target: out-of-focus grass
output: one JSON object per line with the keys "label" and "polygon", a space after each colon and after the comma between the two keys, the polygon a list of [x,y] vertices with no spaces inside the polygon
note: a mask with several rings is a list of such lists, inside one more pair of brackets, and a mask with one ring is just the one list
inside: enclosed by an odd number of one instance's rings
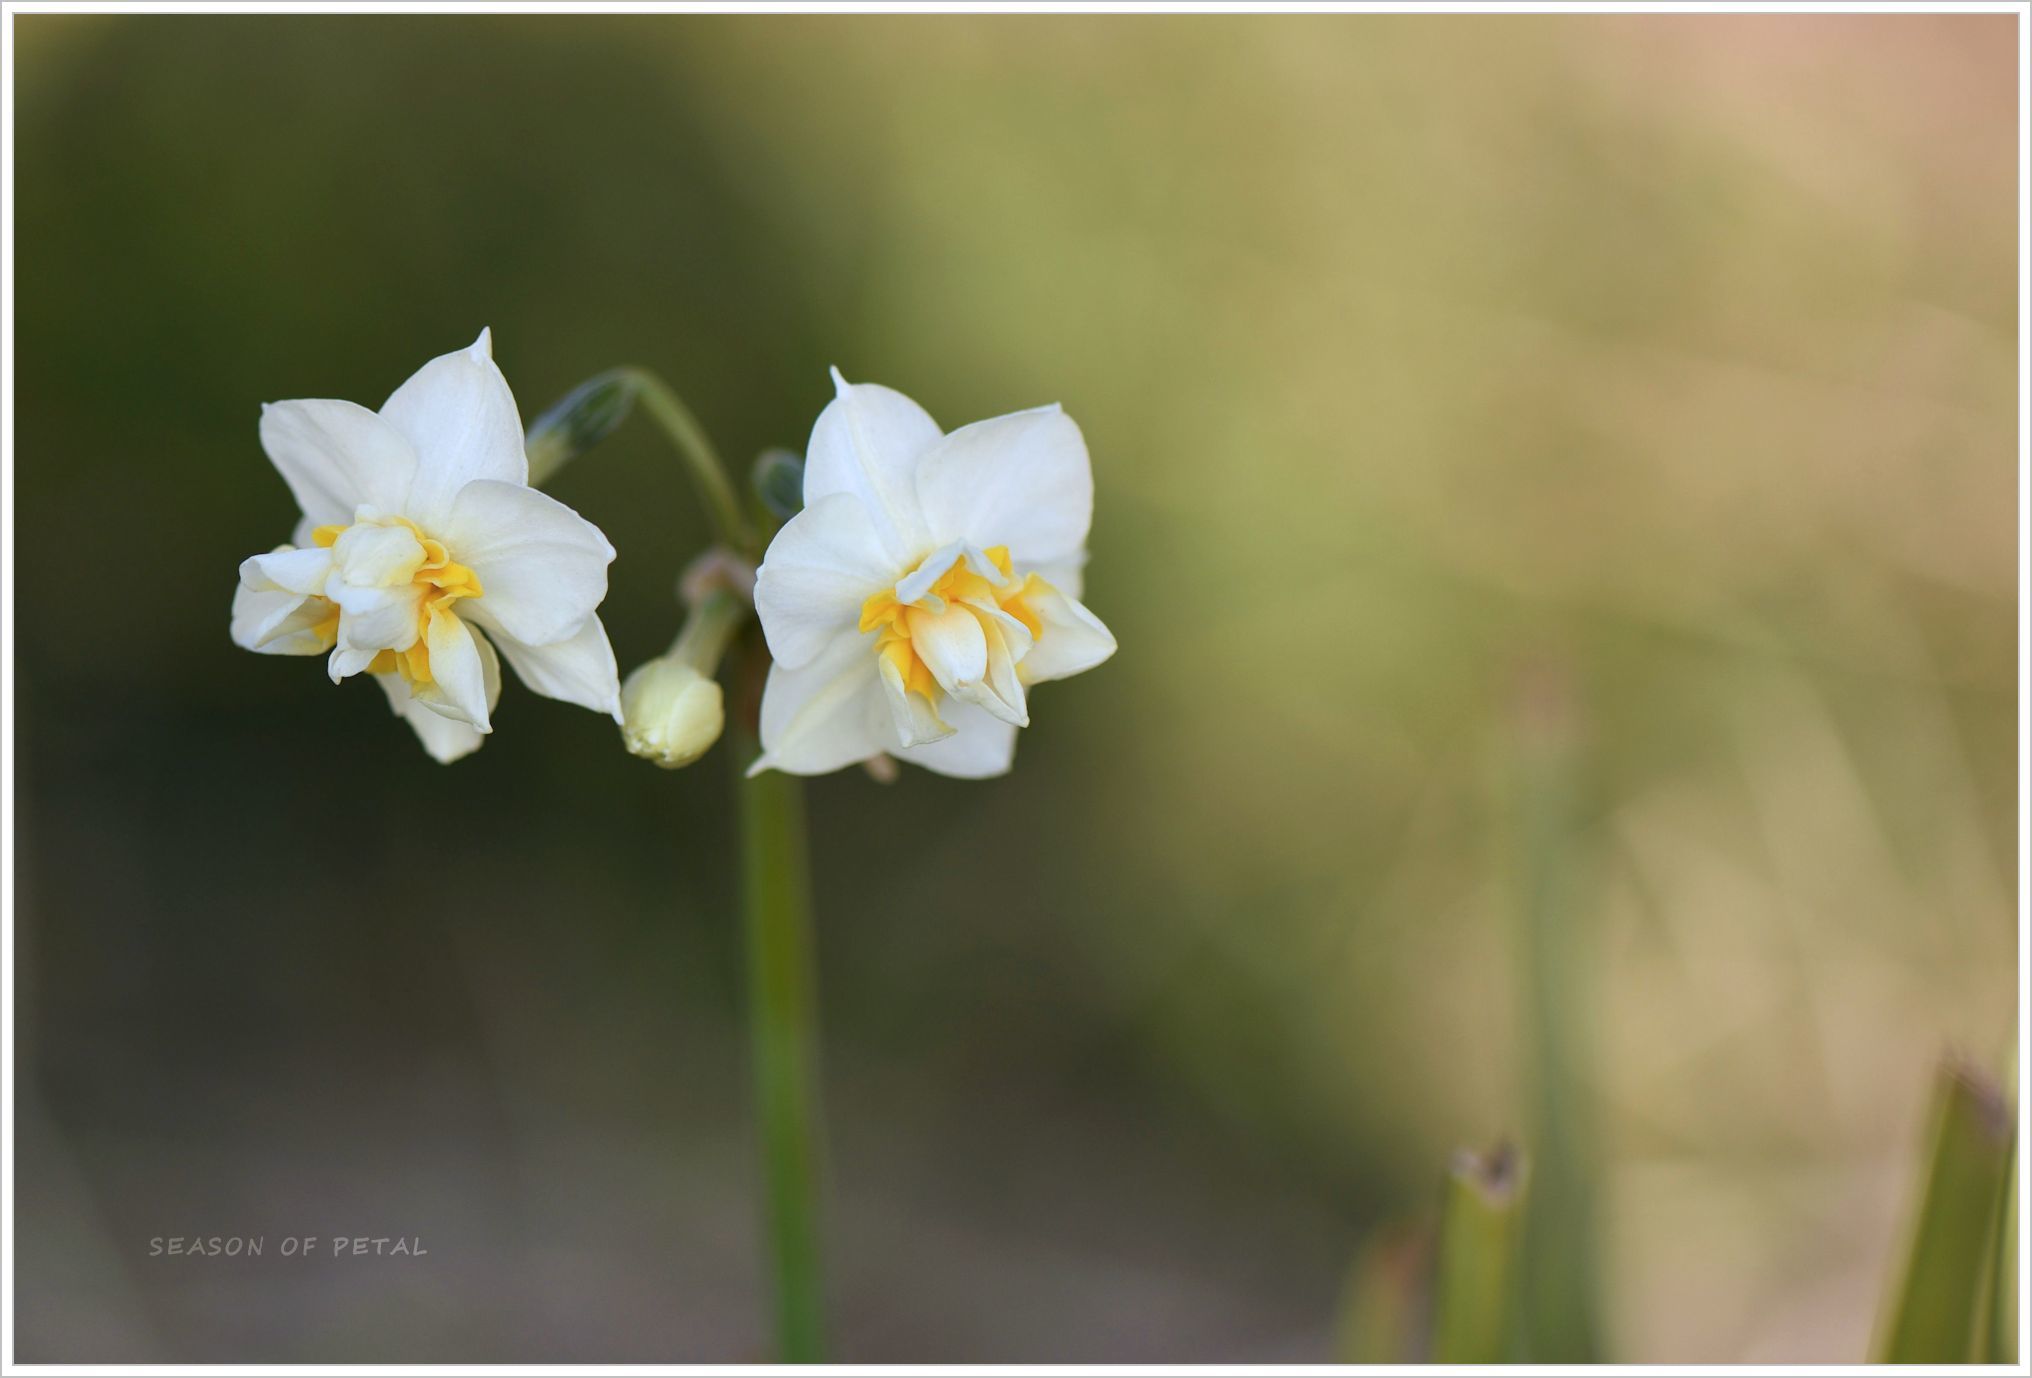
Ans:
{"label": "out-of-focus grass", "polygon": [[1595,1009],[1599,938],[1575,813],[1577,783],[1582,773],[1582,710],[1563,671],[1538,666],[1524,677],[1511,712],[1512,738],[1507,774],[1517,925],[1514,939],[1524,1017],[1522,1068],[1534,1171],[1534,1209],[1515,1222],[1507,1210],[1497,1219],[1518,1226],[1525,1353],[1535,1362],[1588,1363],[1600,1361],[1599,1170]]}
{"label": "out-of-focus grass", "polygon": [[1333,1361],[1348,1364],[1392,1365],[1421,1359],[1430,1320],[1430,1277],[1433,1247],[1432,1231],[1417,1224],[1372,1231],[1355,1258],[1339,1298]]}
{"label": "out-of-focus grass", "polygon": [[1984,1358],[1990,1363],[2013,1364],[2018,1362],[2019,1340],[2018,1327],[2019,1177],[2017,1154],[2007,1167],[2008,1184],[1993,1233],[1992,1278],[1988,1291],[1989,1303],[1986,1334],[1982,1338]]}
{"label": "out-of-focus grass", "polygon": [[2015,1139],[2012,1113],[1995,1086],[1966,1067],[1944,1066],[1935,1088],[1932,1130],[1913,1202],[1906,1253],[1894,1273],[1880,1320],[1875,1361],[1896,1364],[1957,1364],[1989,1359],[2000,1228],[2007,1200]]}
{"label": "out-of-focus grass", "polygon": [[[1487,1155],[1458,1155],[1448,1174],[1442,1209],[1433,1303],[1433,1362],[1452,1364],[1496,1364],[1546,1352],[1525,1350],[1518,1336],[1520,1247],[1526,1220],[1526,1166],[1514,1148],[1504,1144]],[[1584,1275],[1573,1285],[1592,1288],[1594,1278]]]}
{"label": "out-of-focus grass", "polygon": [[1334,1357],[1341,1363],[1388,1365],[1422,1362],[1484,1364],[1517,1361],[1527,1356],[1524,1307],[1519,1287],[1527,1168],[1517,1149],[1505,1143],[1487,1154],[1461,1152],[1448,1168],[1436,1208],[1371,1231],[1351,1267],[1338,1302]]}
{"label": "out-of-focus grass", "polygon": [[[798,443],[829,393],[825,365],[906,389],[947,425],[1058,398],[1087,432],[1099,487],[1088,595],[1124,647],[1104,671],[1040,691],[1016,775],[995,786],[829,779],[811,792],[831,1065],[876,1068],[929,1162],[951,1163],[980,1104],[1096,1105],[1163,1132],[1204,1208],[1272,1189],[1338,1238],[1428,1204],[1432,1163],[1526,1120],[1533,1077],[1519,1059],[1506,760],[1518,666],[1555,666],[1586,718],[1567,826],[1580,855],[1593,1099],[1606,1353],[1624,1360],[1847,1360],[1861,1354],[1898,1230],[1911,1128],[1937,1047],[1997,1048],[2013,1033],[2016,49],[2009,16],[18,18],[18,508],[28,1065],[75,1126],[93,1103],[180,1124],[133,1088],[267,1049],[233,1084],[257,1107],[343,1052],[370,1070],[485,1042],[510,1127],[634,1121],[711,1040],[658,1050],[664,1008],[729,1029],[737,1006],[720,770],[663,775],[621,756],[608,725],[511,690],[488,750],[449,773],[423,763],[378,702],[225,643],[234,563],[287,532],[289,502],[253,443],[255,402],[308,394],[376,400],[418,362],[489,325],[527,412],[603,367],[641,361],[674,380],[730,454]],[[557,482],[621,549],[608,614],[625,664],[669,642],[675,566],[706,530],[652,432],[629,428]],[[859,1297],[944,1287],[954,1304],[890,1320],[873,1359],[984,1353],[997,1299],[963,1287],[1011,1238],[958,1224],[938,1259],[840,1245],[880,1274]],[[1323,1354],[1336,1273],[1305,1229],[1265,1226],[1249,1252],[1314,1280],[1296,1356]],[[356,903],[448,862],[471,879],[459,909],[428,921]],[[26,582],[88,552],[118,634],[82,635],[76,605]],[[1164,1249],[1172,1201],[1079,1257]],[[1103,1334],[1011,1321],[1120,1358],[1147,1353],[1149,1325]],[[741,1112],[695,1087],[679,1108],[702,1142]],[[939,1199],[942,1220],[995,1218],[983,1187]],[[161,1183],[105,1166],[108,1199],[156,1199]],[[1053,1179],[1118,1203],[1077,1153]],[[330,884],[332,838],[349,839],[357,886]],[[470,821],[448,858],[439,825],[451,803]]]}

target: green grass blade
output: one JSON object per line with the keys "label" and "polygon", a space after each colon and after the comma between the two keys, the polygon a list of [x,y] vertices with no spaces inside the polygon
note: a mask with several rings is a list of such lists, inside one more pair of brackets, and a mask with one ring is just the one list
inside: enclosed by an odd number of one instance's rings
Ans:
{"label": "green grass blade", "polygon": [[1424,1230],[1400,1226],[1376,1231],[1358,1253],[1342,1295],[1336,1329],[1335,1358],[1339,1363],[1394,1365],[1416,1360],[1425,1317],[1424,1285],[1430,1242]]}
{"label": "green grass blade", "polygon": [[2009,1165],[2004,1204],[1995,1232],[1992,1280],[1989,1292],[1989,1363],[2014,1364],[2018,1363],[2018,1197],[2018,1165],[2015,1152]]}
{"label": "green grass blade", "polygon": [[1512,1356],[1517,1255],[1524,1197],[1523,1164],[1515,1151],[1505,1144],[1485,1157],[1463,1153],[1456,1160],[1447,1180],[1434,1287],[1432,1357],[1435,1362],[1454,1364],[1496,1364]]}
{"label": "green grass blade", "polygon": [[1589,1364],[1602,1358],[1597,1278],[1596,1115],[1593,1086],[1593,927],[1583,895],[1580,789],[1581,722],[1571,683],[1556,665],[1544,665],[1524,679],[1514,708],[1510,790],[1518,931],[1515,947],[1524,1025],[1534,1204],[1523,1233],[1520,1273],[1524,1357],[1535,1363]]}
{"label": "green grass blade", "polygon": [[1931,1148],[1907,1250],[1879,1327],[1877,1359],[1889,1363],[1964,1363],[1987,1357],[1985,1302],[1995,1268],[1995,1239],[2012,1161],[2013,1120],[1994,1085],[1970,1069],[1952,1062],[1943,1065],[1936,1088]]}

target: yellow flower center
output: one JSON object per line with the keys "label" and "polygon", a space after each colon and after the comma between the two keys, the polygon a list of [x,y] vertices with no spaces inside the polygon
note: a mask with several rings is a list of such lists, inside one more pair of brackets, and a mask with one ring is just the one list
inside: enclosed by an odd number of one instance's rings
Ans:
{"label": "yellow flower center", "polygon": [[1039,590],[1050,587],[1033,572],[1019,581],[1014,579],[1009,551],[1004,545],[981,551],[1003,575],[999,584],[978,573],[965,558],[957,559],[920,598],[908,604],[900,602],[892,588],[877,593],[864,602],[859,623],[860,632],[879,631],[876,652],[894,666],[907,693],[918,694],[936,708],[943,693],[935,675],[913,645],[909,611],[941,612],[949,603],[989,603],[1023,623],[1034,639],[1042,634],[1042,623],[1027,601]]}
{"label": "yellow flower center", "polygon": [[[382,649],[367,667],[371,674],[399,673],[412,687],[433,684],[427,637],[432,619],[439,614],[450,615],[451,606],[461,599],[483,595],[482,584],[472,569],[451,559],[446,547],[404,517],[379,517],[374,525],[406,527],[421,548],[421,558],[406,574],[416,598],[417,635],[413,643],[404,651]],[[330,523],[313,529],[312,540],[317,547],[332,548],[352,526]],[[340,611],[336,603],[330,605],[330,633],[335,636]]]}

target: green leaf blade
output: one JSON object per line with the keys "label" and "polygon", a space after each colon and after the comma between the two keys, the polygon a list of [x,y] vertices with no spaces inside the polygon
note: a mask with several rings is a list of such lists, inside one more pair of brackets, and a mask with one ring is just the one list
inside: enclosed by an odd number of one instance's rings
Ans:
{"label": "green leaf blade", "polygon": [[1432,1359],[1449,1364],[1496,1364],[1512,1358],[1516,1312],[1516,1264],[1524,1200],[1524,1165],[1515,1150],[1504,1144],[1486,1156],[1463,1154],[1456,1159],[1446,1186],[1434,1287]]}
{"label": "green leaf blade", "polygon": [[1931,1148],[1901,1270],[1880,1322],[1876,1359],[1888,1363],[1968,1363],[1988,1356],[1987,1303],[1996,1268],[1996,1242],[2013,1160],[2014,1122],[1996,1086],[1970,1068],[1951,1062],[1943,1065],[1936,1088]]}

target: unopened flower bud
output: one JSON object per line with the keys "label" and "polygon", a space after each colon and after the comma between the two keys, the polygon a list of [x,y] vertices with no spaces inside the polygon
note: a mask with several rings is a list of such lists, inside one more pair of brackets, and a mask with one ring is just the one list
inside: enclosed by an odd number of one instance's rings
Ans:
{"label": "unopened flower bud", "polygon": [[662,656],[641,665],[628,676],[621,689],[624,743],[631,753],[671,770],[697,761],[721,736],[725,722],[722,690],[714,678],[729,641],[749,612],[746,600],[723,586],[704,588],[691,607],[685,625],[670,649]]}
{"label": "unopened flower bud", "polygon": [[628,369],[614,369],[587,380],[545,411],[530,425],[524,442],[530,485],[539,487],[567,463],[609,436],[629,416],[639,390],[638,373]]}
{"label": "unopened flower bud", "polygon": [[796,453],[781,449],[772,449],[762,452],[751,471],[751,481],[754,491],[766,510],[779,522],[787,521],[803,509],[804,461]]}
{"label": "unopened flower bud", "polygon": [[695,762],[719,739],[725,725],[721,686],[679,655],[667,655],[645,663],[632,672],[622,686],[623,734],[628,751],[670,770]]}

